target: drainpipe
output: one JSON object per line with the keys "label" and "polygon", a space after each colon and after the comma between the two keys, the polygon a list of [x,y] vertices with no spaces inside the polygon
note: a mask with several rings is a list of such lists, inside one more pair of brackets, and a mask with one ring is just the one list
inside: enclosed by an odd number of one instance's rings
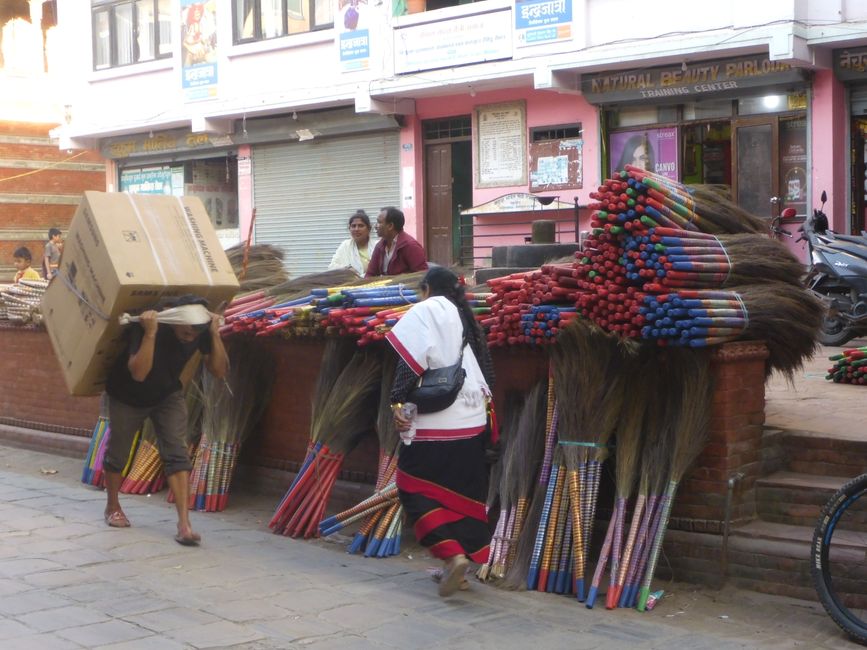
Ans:
{"label": "drainpipe", "polygon": [[737,472],[729,477],[727,484],[727,489],[724,513],[724,527],[723,531],[721,567],[722,580],[723,584],[727,578],[728,568],[728,547],[731,519],[731,513],[734,488],[745,476],[743,472]]}

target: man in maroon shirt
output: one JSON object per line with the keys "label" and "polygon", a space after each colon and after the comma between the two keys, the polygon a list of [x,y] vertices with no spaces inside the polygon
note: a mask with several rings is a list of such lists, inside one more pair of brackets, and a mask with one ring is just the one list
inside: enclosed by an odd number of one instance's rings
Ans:
{"label": "man in maroon shirt", "polygon": [[384,207],[378,214],[376,226],[377,234],[380,239],[373,251],[364,277],[372,277],[384,275],[395,275],[413,272],[427,269],[426,253],[421,245],[414,238],[403,231],[405,220],[403,212],[395,207]]}

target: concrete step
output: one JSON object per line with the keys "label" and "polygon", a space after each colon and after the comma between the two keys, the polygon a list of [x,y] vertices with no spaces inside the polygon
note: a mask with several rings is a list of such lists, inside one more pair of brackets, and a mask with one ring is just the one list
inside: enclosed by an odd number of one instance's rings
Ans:
{"label": "concrete step", "polygon": [[854,436],[847,433],[839,437],[822,434],[816,434],[804,431],[785,430],[779,439],[783,452],[785,468],[791,472],[821,476],[853,478],[867,471],[867,437],[860,435]]}
{"label": "concrete step", "polygon": [[801,526],[815,526],[822,508],[834,493],[848,481],[847,477],[831,476],[823,476],[785,471],[778,471],[768,476],[758,479],[756,483],[756,506],[759,517],[768,522]]}

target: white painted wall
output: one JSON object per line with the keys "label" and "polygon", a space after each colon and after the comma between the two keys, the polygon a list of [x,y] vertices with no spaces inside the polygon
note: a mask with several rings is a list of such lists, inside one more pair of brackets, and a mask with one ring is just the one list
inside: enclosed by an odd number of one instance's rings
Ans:
{"label": "white painted wall", "polygon": [[99,72],[92,71],[89,0],[66,0],[58,4],[63,37],[62,101],[71,105],[73,120],[64,135],[85,138],[190,124],[196,117],[239,117],[339,105],[351,105],[358,90],[380,98],[415,97],[454,93],[461,85],[472,84],[480,89],[532,83],[533,72],[539,65],[556,70],[593,71],[651,65],[756,52],[770,52],[772,57],[804,64],[811,45],[826,48],[856,43],[867,35],[867,0],[732,0],[716,3],[700,3],[690,0],[573,0],[577,33],[570,50],[561,45],[524,48],[516,59],[398,76],[393,75],[392,29],[399,27],[511,7],[511,0],[491,0],[396,18],[388,15],[392,3],[370,4],[372,53],[369,70],[345,74],[339,72],[334,29],[242,46],[231,45],[230,0],[217,0],[219,39],[219,99],[182,104],[178,58]]}

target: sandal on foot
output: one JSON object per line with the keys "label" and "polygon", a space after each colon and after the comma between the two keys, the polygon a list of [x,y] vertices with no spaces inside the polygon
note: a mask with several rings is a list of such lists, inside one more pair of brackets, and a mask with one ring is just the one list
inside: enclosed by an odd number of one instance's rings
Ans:
{"label": "sandal on foot", "polygon": [[105,523],[110,527],[125,528],[131,525],[125,514],[121,510],[117,510],[110,513],[105,513],[104,515]]}
{"label": "sandal on foot", "polygon": [[[441,582],[444,572],[443,568],[429,568],[428,571],[432,580],[437,583]],[[470,583],[465,576],[461,581],[459,587],[459,591],[466,591],[470,589]]]}
{"label": "sandal on foot", "polygon": [[453,595],[460,587],[461,580],[465,580],[466,571],[469,563],[465,556],[461,555],[451,559],[447,568],[444,573],[439,585],[439,596],[444,597]]}
{"label": "sandal on foot", "polygon": [[198,546],[201,540],[200,535],[193,533],[188,536],[184,536],[178,533],[174,538],[176,542],[184,546]]}

